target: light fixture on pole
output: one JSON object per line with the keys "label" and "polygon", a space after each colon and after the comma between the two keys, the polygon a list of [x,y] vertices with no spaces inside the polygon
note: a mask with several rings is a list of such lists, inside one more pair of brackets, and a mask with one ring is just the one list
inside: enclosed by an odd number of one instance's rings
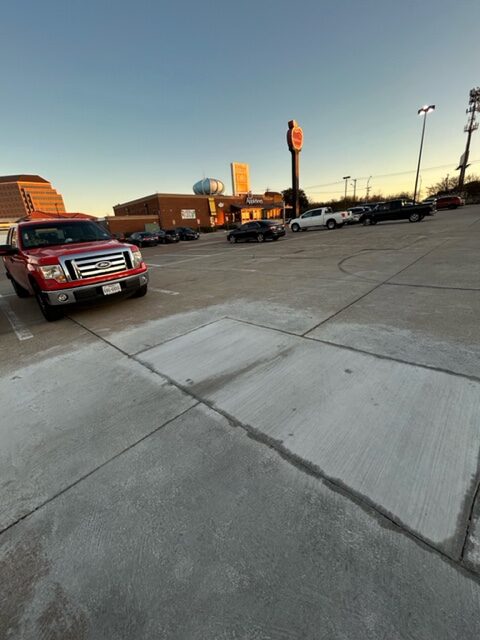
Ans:
{"label": "light fixture on pole", "polygon": [[352,178],[351,177],[350,175],[342,177],[344,178],[342,179],[345,180],[345,194],[344,198],[346,203],[347,189],[348,179]]}
{"label": "light fixture on pole", "polygon": [[424,141],[425,129],[427,114],[435,110],[435,105],[425,105],[417,111],[418,115],[423,115],[424,117],[422,129],[422,133],[420,147],[417,169],[413,199],[414,203],[416,202],[417,190],[419,174]]}

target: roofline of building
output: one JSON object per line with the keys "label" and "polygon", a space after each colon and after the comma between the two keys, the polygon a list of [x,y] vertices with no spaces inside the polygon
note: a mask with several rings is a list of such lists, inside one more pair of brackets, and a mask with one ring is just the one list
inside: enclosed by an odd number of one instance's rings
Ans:
{"label": "roofline of building", "polygon": [[[152,198],[158,197],[181,198],[204,198],[227,199],[233,199],[237,200],[246,196],[247,194],[234,195],[218,194],[209,195],[195,194],[184,194],[162,193],[156,192],[156,193],[133,200],[117,204],[113,206],[114,209],[131,205],[143,202]],[[265,194],[252,194],[252,198],[259,195],[263,197],[271,197],[270,193],[278,193],[276,192],[269,192],[269,195]]]}
{"label": "roofline of building", "polygon": [[139,219],[146,220],[144,219],[158,220],[159,216],[156,214],[134,214],[136,215],[114,216],[109,216],[101,219],[106,221],[113,220],[111,221],[120,220],[134,220]]}
{"label": "roofline of building", "polygon": [[15,175],[0,176],[0,183],[15,183],[19,182],[28,183],[37,183],[50,184],[50,182],[38,175],[34,174],[13,174]]}

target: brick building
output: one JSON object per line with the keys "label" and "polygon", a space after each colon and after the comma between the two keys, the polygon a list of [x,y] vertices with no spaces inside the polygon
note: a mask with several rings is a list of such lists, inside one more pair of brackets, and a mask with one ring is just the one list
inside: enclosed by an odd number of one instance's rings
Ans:
{"label": "brick building", "polygon": [[259,195],[250,194],[235,196],[219,195],[211,196],[205,195],[171,194],[157,193],[113,206],[115,216],[126,220],[130,218],[137,221],[140,226],[137,230],[143,229],[142,218],[146,218],[150,224],[152,215],[157,217],[159,226],[163,229],[187,226],[203,229],[214,228],[230,224],[243,222],[254,219],[269,218],[281,218],[283,211],[283,203],[281,194],[274,192],[269,192]]}
{"label": "brick building", "polygon": [[13,221],[26,216],[35,211],[41,211],[47,213],[65,213],[65,208],[62,196],[53,188],[50,182],[37,175],[31,175],[19,174],[21,175],[0,176],[0,219],[7,219]]}

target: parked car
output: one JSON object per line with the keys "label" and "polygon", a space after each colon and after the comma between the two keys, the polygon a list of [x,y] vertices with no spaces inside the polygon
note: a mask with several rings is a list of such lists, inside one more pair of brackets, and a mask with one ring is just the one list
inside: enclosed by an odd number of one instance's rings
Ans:
{"label": "parked car", "polygon": [[133,232],[129,237],[127,241],[139,247],[150,246],[154,246],[158,245],[158,238],[156,233],[149,232],[143,231],[145,232]]}
{"label": "parked car", "polygon": [[195,240],[199,238],[200,234],[196,231],[188,227],[177,227],[176,230],[179,236],[179,239],[182,240],[188,241],[189,240]]}
{"label": "parked car", "polygon": [[349,211],[335,212],[329,207],[320,207],[322,208],[313,209],[305,212],[297,218],[292,219],[290,222],[290,229],[294,232],[303,231],[324,226],[331,230],[349,223],[353,221],[353,216]]}
{"label": "parked car", "polygon": [[357,206],[348,209],[352,217],[352,221],[350,221],[354,223],[358,222],[361,216],[364,212],[370,211],[370,208],[366,206]]}
{"label": "parked car", "polygon": [[180,238],[179,234],[176,229],[168,229],[164,230],[165,235],[165,239],[167,243],[175,243],[180,241]]}
{"label": "parked car", "polygon": [[444,209],[455,209],[461,206],[464,206],[465,202],[460,196],[454,195],[447,195],[443,196],[438,196],[436,199],[436,206],[437,210]]}
{"label": "parked car", "polygon": [[273,240],[277,240],[281,237],[285,236],[285,228],[282,222],[274,220],[254,220],[241,225],[240,227],[229,232],[227,236],[227,240],[232,243],[236,243],[240,241],[248,241],[253,240],[259,242],[263,242],[270,239]]}
{"label": "parked car", "polygon": [[34,296],[46,321],[59,320],[64,314],[65,309],[78,302],[97,301],[111,295],[122,294],[132,297],[141,297],[147,293],[148,279],[147,267],[138,248],[118,241],[104,228],[94,221],[64,218],[60,220],[56,218],[20,222],[10,228],[6,245],[0,245],[0,251],[6,271],[6,275],[19,298]]}
{"label": "parked car", "polygon": [[429,204],[419,204],[415,205],[408,201],[404,200],[395,200],[386,202],[379,203],[374,210],[363,213],[360,218],[359,222],[365,225],[369,224],[374,225],[379,222],[397,220],[408,220],[411,222],[420,222],[427,215],[431,213],[433,205]]}

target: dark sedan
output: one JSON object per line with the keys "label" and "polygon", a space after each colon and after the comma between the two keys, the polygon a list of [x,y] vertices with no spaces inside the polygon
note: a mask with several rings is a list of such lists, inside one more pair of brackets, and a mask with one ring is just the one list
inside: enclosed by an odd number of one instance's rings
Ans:
{"label": "dark sedan", "polygon": [[179,241],[179,237],[175,230],[160,230],[154,233],[157,238],[158,244],[165,244],[177,242]]}
{"label": "dark sedan", "polygon": [[167,229],[163,232],[165,233],[165,238],[166,242],[175,243],[180,241],[180,237],[179,234],[176,229]]}
{"label": "dark sedan", "polygon": [[177,227],[176,230],[179,236],[180,240],[195,240],[199,238],[200,234],[192,229],[188,227]]}
{"label": "dark sedan", "polygon": [[278,238],[285,236],[285,228],[282,222],[274,220],[256,220],[244,224],[228,233],[227,240],[232,243],[236,243],[240,241],[248,241],[253,240],[257,242],[263,242],[269,239],[274,240],[278,240]]}
{"label": "dark sedan", "polygon": [[156,233],[146,232],[133,232],[129,237],[127,241],[139,247],[152,246],[158,245],[158,238]]}

